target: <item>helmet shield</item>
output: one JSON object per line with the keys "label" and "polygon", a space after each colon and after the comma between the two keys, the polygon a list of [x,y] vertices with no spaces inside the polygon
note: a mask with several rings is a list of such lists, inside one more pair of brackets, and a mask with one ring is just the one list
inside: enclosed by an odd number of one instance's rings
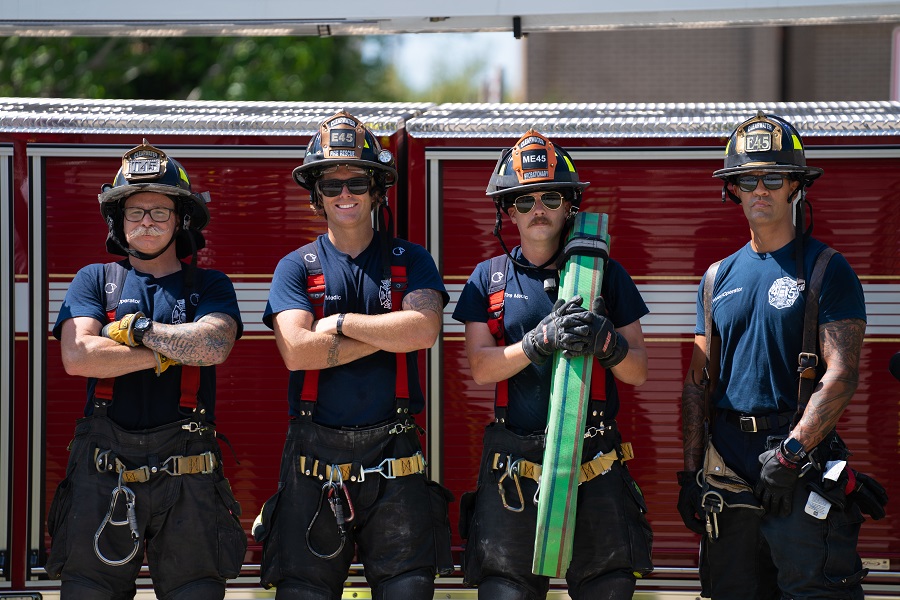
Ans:
{"label": "helmet shield", "polygon": [[552,188],[560,191],[577,206],[581,203],[581,192],[588,186],[590,182],[580,182],[573,163],[567,152],[536,131],[531,129],[517,141],[513,147],[502,151],[486,190],[486,195],[494,197],[495,201],[505,205],[510,197],[533,191]]}
{"label": "helmet shield", "polygon": [[751,171],[796,173],[805,184],[809,184],[824,172],[821,168],[807,166],[804,148],[800,135],[792,125],[782,118],[772,115],[767,115],[760,111],[756,116],[741,123],[730,136],[726,149],[724,167],[714,172],[713,176],[725,180],[737,175]]}
{"label": "helmet shield", "polygon": [[357,166],[366,170],[375,178],[378,185],[385,190],[396,183],[397,177],[395,158],[389,150],[383,149],[374,134],[358,119],[345,111],[341,111],[320,124],[318,131],[309,142],[303,164],[294,169],[293,176],[296,182],[305,189],[312,191],[316,182],[323,174],[326,168],[339,165]]}

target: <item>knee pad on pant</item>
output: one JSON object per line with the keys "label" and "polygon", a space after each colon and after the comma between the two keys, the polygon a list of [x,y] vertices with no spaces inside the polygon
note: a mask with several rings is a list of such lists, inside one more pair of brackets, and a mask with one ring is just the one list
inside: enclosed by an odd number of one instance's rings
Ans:
{"label": "knee pad on pant", "polygon": [[537,600],[537,597],[531,593],[528,589],[512,581],[496,577],[488,577],[481,582],[478,586],[478,594],[479,600]]}
{"label": "knee pad on pant", "polygon": [[184,585],[163,596],[163,600],[223,600],[225,593],[225,582],[212,579],[207,579],[191,582]]}
{"label": "knee pad on pant", "polygon": [[569,592],[574,600],[629,600],[633,597],[636,584],[636,578],[632,573],[623,571],[615,571],[595,577],[578,585],[577,590]]}
{"label": "knee pad on pant", "polygon": [[431,600],[434,595],[434,576],[428,571],[422,569],[395,576],[380,583],[374,591],[373,596],[374,600],[394,600],[398,599],[409,600]]}
{"label": "knee pad on pant", "polygon": [[290,583],[281,583],[276,588],[275,600],[332,600],[332,595],[330,591],[311,587],[302,584]]}

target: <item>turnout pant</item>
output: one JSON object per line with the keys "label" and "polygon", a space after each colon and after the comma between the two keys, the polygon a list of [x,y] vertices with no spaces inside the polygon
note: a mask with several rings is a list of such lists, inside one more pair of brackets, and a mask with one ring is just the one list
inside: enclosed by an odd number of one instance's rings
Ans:
{"label": "turnout pant", "polygon": [[[290,423],[282,460],[279,489],[265,504],[255,529],[257,540],[263,543],[261,582],[265,588],[277,587],[276,598],[340,598],[355,553],[364,565],[366,579],[378,598],[395,590],[405,590],[402,600],[432,599],[435,574],[452,572],[448,503],[452,498],[450,492],[421,473],[405,474],[372,471],[387,459],[411,457],[422,451],[415,430],[405,430],[394,422],[363,429],[340,430],[324,427],[308,421],[296,420]],[[341,514],[346,521],[342,532],[330,501],[336,494],[339,498]],[[330,466],[351,465],[344,476]],[[369,469],[360,482],[361,469]],[[313,471],[323,474],[321,480]]]}
{"label": "turnout pant", "polygon": [[[58,486],[48,516],[48,530],[53,540],[46,568],[49,577],[62,580],[62,595],[68,600],[130,599],[136,594],[135,582],[146,554],[156,596],[164,600],[212,600],[224,598],[226,579],[238,576],[248,541],[239,521],[240,508],[222,471],[221,453],[212,427],[184,421],[145,431],[131,432],[122,429],[102,414],[78,420],[65,478]],[[183,462],[167,460],[174,457],[202,457],[205,453],[209,473],[168,474]],[[127,503],[133,502],[133,519],[128,518]],[[120,483],[119,465],[129,473]]]}
{"label": "turnout pant", "polygon": [[[467,540],[464,558],[464,583],[468,586],[483,586],[479,596],[494,594],[499,580],[506,581],[503,598],[535,600],[545,598],[549,587],[549,578],[531,572],[536,532],[537,507],[534,501],[538,483],[526,477],[518,477],[523,499],[521,506],[516,486],[509,476],[504,479],[505,468],[495,469],[495,455],[541,463],[543,458],[544,434],[519,436],[496,422],[486,428],[477,492],[465,496],[461,504],[460,531]],[[579,486],[573,554],[566,578],[571,596],[576,599],[629,599],[633,596],[636,577],[652,572],[651,552],[652,534],[645,516],[646,506],[641,492],[623,463],[615,461],[609,470]],[[605,421],[605,433],[585,440],[582,462],[587,462],[600,453],[607,453],[621,445],[621,438],[614,421]],[[504,492],[501,498],[500,487],[502,482]]]}

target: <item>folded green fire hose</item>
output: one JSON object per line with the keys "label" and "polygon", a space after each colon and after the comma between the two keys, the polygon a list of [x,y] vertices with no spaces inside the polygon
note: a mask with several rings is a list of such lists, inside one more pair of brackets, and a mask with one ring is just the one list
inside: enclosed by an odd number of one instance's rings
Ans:
{"label": "folded green fire hose", "polygon": [[[554,577],[564,576],[571,561],[576,513],[578,481],[590,388],[593,357],[588,356],[566,359],[558,351],[554,357],[549,419],[539,492],[537,526],[532,573]],[[604,260],[601,256],[578,254],[579,244],[609,251],[608,215],[595,213],[577,213],[567,244],[575,247],[561,274],[559,298],[567,300],[578,294],[584,298],[583,306],[589,310],[592,301],[600,292],[603,275]]]}

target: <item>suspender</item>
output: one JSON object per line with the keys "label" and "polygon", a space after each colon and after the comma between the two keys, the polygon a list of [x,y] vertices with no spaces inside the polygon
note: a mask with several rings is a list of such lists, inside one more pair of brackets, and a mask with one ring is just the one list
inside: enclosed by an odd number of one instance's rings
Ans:
{"label": "suspender", "polygon": [[797,413],[791,426],[793,428],[802,416],[808,403],[819,377],[819,368],[820,364],[817,352],[818,344],[818,320],[819,298],[826,268],[831,259],[838,252],[832,248],[827,247],[818,255],[810,277],[806,300],[804,319],[803,339],[798,361],[799,384]]}
{"label": "suspender", "polygon": [[[106,295],[105,311],[109,322],[116,321],[117,311],[127,275],[129,270],[126,266],[126,260],[104,264],[104,284],[103,288]],[[180,406],[192,410],[196,409],[200,385],[200,368],[195,366],[182,365],[181,374],[181,395]],[[94,394],[95,398],[112,403],[115,378],[103,378],[96,381]],[[188,298],[185,304],[187,322],[192,322],[196,309]]]}
{"label": "suspender", "polygon": [[712,316],[712,301],[715,278],[722,261],[721,260],[712,264],[707,271],[704,280],[703,297],[706,362],[703,369],[703,375],[701,383],[703,390],[704,433],[708,438],[710,431],[711,415],[710,396],[712,392],[709,371],[713,325]]}
{"label": "suspender", "polygon": [[[487,325],[498,346],[505,345],[504,307],[505,291],[508,279],[507,275],[510,261],[507,254],[492,257],[489,270],[490,282],[488,293],[488,318]],[[508,378],[497,383],[495,387],[495,421],[499,423],[506,423],[509,399],[508,386]],[[590,397],[592,402],[605,402],[605,370],[604,377],[599,377],[597,372],[591,379]],[[597,415],[602,419],[602,411]]]}
{"label": "suspender", "polygon": [[[316,320],[324,317],[324,305],[326,293],[326,281],[319,257],[319,253],[315,240],[296,250],[303,258],[307,268],[307,292]],[[391,304],[391,311],[401,310],[403,298],[408,288],[408,278],[405,252],[398,255],[390,253],[392,263],[389,267],[390,278],[381,284],[390,288]],[[417,360],[417,352],[396,353],[396,373],[395,384],[397,404],[398,409],[408,411],[410,392],[410,374],[412,370],[410,362]],[[303,409],[300,414],[311,417],[313,408],[318,396],[319,370],[306,370],[299,399],[308,404],[309,410]]]}

